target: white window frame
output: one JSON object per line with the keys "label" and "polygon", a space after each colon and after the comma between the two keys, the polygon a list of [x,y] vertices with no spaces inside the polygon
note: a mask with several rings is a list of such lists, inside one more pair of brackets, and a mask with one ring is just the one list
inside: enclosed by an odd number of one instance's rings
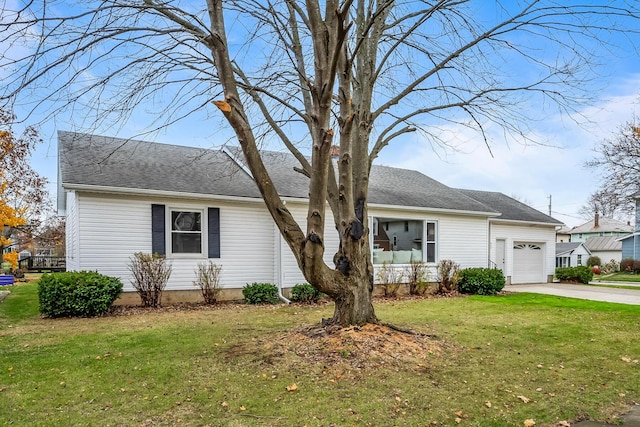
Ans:
{"label": "white window frame", "polygon": [[[207,214],[206,209],[186,206],[177,206],[173,207],[168,207],[166,217],[166,247],[167,256],[174,258],[206,258],[208,253],[207,240],[208,233],[207,226]],[[199,233],[200,235],[200,252],[173,252],[173,235],[175,231],[173,228],[173,212],[192,212],[200,214],[200,228],[199,232],[190,232],[194,234]],[[184,231],[177,231],[181,233],[188,233]]]}
{"label": "white window frame", "polygon": [[[422,252],[422,261],[430,265],[434,265],[437,264],[439,257],[439,221],[431,219],[424,219],[401,216],[395,216],[378,215],[374,216],[369,216],[369,224],[378,224],[383,219],[382,223],[386,223],[385,231],[388,231],[388,220],[410,222],[422,222],[421,250]],[[429,241],[427,240],[428,234],[428,224],[433,224],[434,230],[434,240]],[[427,261],[427,248],[429,244],[433,246],[433,261]],[[376,246],[374,243],[374,234],[373,232],[369,234],[370,242],[370,246],[373,250]],[[373,251],[372,249],[371,259],[373,263]],[[377,263],[373,266],[379,266],[383,264]],[[395,264],[391,263],[390,265],[406,265],[404,264]],[[391,241],[394,236],[388,236]]]}

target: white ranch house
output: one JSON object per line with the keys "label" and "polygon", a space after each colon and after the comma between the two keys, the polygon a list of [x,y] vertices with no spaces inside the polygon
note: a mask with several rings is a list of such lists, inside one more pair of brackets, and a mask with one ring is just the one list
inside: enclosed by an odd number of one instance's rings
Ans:
{"label": "white ranch house", "polygon": [[[223,298],[238,298],[243,285],[254,282],[271,282],[285,289],[305,281],[288,247],[279,234],[237,149],[212,150],[59,131],[59,190],[58,195],[59,211],[67,217],[67,270],[93,270],[121,278],[125,286],[124,300],[135,297],[128,265],[134,252],[157,252],[165,255],[174,269],[167,287],[166,302],[197,296],[193,282],[198,264],[209,259],[222,267]],[[560,222],[501,193],[453,189],[416,171],[373,165],[370,184],[369,217],[374,266],[386,261],[403,268],[413,260],[423,260],[432,268],[442,259],[452,259],[463,267],[496,267],[502,269],[509,284],[545,282],[552,280],[555,266],[555,234]],[[265,162],[276,187],[290,210],[304,226],[308,194],[307,177],[293,170],[297,165],[292,155],[265,151]],[[327,263],[331,263],[339,238],[328,223],[325,239]]]}

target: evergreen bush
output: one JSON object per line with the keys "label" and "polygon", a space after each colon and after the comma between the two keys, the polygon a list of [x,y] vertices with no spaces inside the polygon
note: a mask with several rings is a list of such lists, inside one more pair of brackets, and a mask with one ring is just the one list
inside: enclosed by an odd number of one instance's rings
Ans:
{"label": "evergreen bush", "polygon": [[460,271],[458,282],[458,288],[460,292],[469,294],[486,295],[495,295],[503,289],[505,284],[505,279],[501,270],[497,269],[481,268],[468,268]]}
{"label": "evergreen bush", "polygon": [[280,300],[278,296],[278,289],[276,285],[269,283],[254,283],[245,285],[242,291],[244,299],[247,304],[277,304]]}
{"label": "evergreen bush", "polygon": [[307,283],[300,284],[296,284],[292,289],[291,294],[292,295],[291,300],[295,302],[306,303],[316,303],[320,298],[321,292],[316,289],[311,285]]}
{"label": "evergreen bush", "polygon": [[82,272],[69,272],[44,274],[40,280],[38,286],[39,307],[40,313],[52,318],[63,317],[92,317],[101,315],[108,311],[111,306],[123,290],[123,283],[117,278],[103,275],[96,272],[80,271]]}
{"label": "evergreen bush", "polygon": [[561,281],[573,281],[585,284],[588,284],[593,278],[593,272],[591,268],[586,266],[579,266],[575,267],[558,267],[555,274],[556,278]]}

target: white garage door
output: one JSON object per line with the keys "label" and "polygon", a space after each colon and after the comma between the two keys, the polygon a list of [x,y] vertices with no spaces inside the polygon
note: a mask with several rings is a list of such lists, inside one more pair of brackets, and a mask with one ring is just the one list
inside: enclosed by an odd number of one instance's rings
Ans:
{"label": "white garage door", "polygon": [[516,242],[513,247],[514,251],[514,260],[512,284],[523,283],[538,283],[543,282],[543,268],[544,252],[542,246],[534,243]]}

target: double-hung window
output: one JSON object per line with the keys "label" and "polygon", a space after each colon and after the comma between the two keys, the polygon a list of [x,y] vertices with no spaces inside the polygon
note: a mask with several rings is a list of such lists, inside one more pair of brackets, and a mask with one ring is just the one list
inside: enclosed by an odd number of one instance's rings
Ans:
{"label": "double-hung window", "polygon": [[185,208],[169,208],[163,204],[151,204],[151,251],[160,255],[178,255],[205,256],[209,258],[221,258],[220,243],[220,209],[216,207],[209,207],[201,209]]}
{"label": "double-hung window", "polygon": [[202,211],[171,210],[171,252],[175,254],[191,254],[203,252],[202,225]]}

